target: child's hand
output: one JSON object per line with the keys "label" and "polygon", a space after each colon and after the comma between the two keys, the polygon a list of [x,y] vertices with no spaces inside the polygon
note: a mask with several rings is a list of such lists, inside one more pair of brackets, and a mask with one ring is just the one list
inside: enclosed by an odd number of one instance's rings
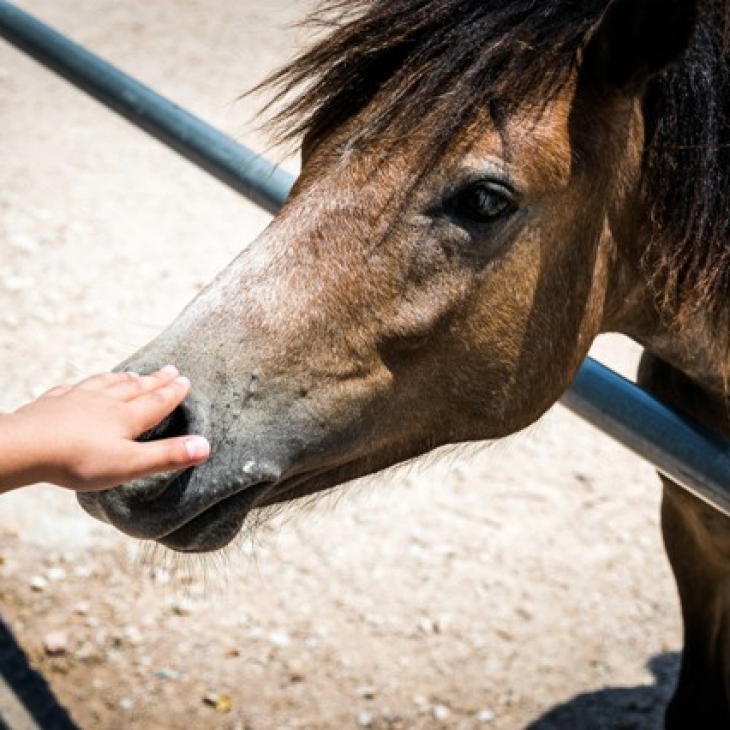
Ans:
{"label": "child's hand", "polygon": [[186,397],[191,384],[174,367],[169,366],[149,376],[121,373],[96,375],[75,385],[57,387],[11,414],[0,417],[0,491],[41,481],[53,483],[80,491],[101,490],[119,485],[129,480],[159,472],[180,470],[203,462],[209,457],[209,443],[202,436],[186,436],[141,443],[134,440],[158,423],[175,409]]}

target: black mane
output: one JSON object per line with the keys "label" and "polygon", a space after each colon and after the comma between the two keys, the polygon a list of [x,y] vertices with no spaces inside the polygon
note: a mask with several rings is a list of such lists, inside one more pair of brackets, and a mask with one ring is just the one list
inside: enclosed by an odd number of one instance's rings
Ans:
{"label": "black mane", "polygon": [[[581,52],[611,2],[604,0],[330,0],[309,22],[324,33],[322,39],[266,82],[278,92],[273,103],[287,102],[277,119],[283,141],[316,136],[367,110],[358,119],[358,138],[375,139],[386,130],[397,137],[426,122],[434,134],[432,150],[439,150],[478,109],[488,108],[497,120],[526,99],[547,100],[577,69]],[[649,81],[644,102],[647,127],[643,192],[655,234],[647,250],[663,302],[677,318],[700,307],[719,317],[727,317],[730,276],[730,66],[726,39],[730,0],[700,0],[699,23],[690,47],[680,62]]]}
{"label": "black mane", "polygon": [[679,64],[665,71],[650,81],[644,99],[647,134],[643,183],[643,195],[652,219],[654,237],[649,250],[649,259],[654,267],[661,298],[668,311],[681,318],[699,309],[705,309],[715,323],[726,326],[730,312],[730,131],[730,57],[727,38],[730,3],[726,0],[707,0],[700,4],[699,24],[692,43]]}
{"label": "black mane", "polygon": [[360,138],[376,137],[386,128],[405,133],[428,117],[429,126],[449,137],[472,111],[497,104],[505,113],[520,101],[558,88],[571,75],[586,37],[605,12],[606,3],[597,0],[546,2],[531,0],[331,0],[307,21],[310,26],[327,31],[325,37],[265,83],[278,90],[277,102],[295,95],[277,119],[285,140],[328,130],[361,112],[377,95],[379,103],[368,109],[369,117],[358,120]]}

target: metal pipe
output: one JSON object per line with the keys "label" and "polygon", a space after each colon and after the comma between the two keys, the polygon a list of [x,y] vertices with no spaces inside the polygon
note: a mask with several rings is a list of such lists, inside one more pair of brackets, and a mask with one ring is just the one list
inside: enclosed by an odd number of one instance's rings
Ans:
{"label": "metal pipe", "polygon": [[5,0],[0,0],[0,35],[26,53],[177,152],[270,213],[275,213],[287,198],[293,179],[290,175],[194,116]]}
{"label": "metal pipe", "polygon": [[562,404],[655,466],[657,470],[724,514],[730,517],[730,444],[691,420],[659,402],[641,388],[591,358],[586,358],[577,375],[561,400]]}
{"label": "metal pipe", "polygon": [[[0,0],[0,35],[191,161],[274,215],[286,200],[293,181],[291,176],[210,126],[4,0]],[[588,357],[570,388],[562,398],[564,405],[651,463],[661,472],[726,515],[730,516],[730,445],[660,403],[638,387]]]}

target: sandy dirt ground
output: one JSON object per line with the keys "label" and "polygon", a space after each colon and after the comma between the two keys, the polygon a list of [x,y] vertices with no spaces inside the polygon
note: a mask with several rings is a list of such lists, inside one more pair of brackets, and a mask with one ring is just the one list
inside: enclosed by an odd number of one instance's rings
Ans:
{"label": "sandy dirt ground", "polygon": [[[677,671],[680,634],[678,607],[658,528],[659,486],[652,469],[558,406],[530,431],[491,448],[471,447],[369,480],[305,510],[295,508],[217,557],[183,559],[147,548],[86,517],[71,494],[42,485],[4,496],[0,505],[0,612],[79,726],[87,730],[337,730],[349,728],[656,729]],[[266,224],[266,215],[0,42],[0,411],[10,409],[49,387],[113,365],[160,330],[195,292]],[[168,0],[23,0],[21,5],[232,135],[259,150],[266,144],[254,125],[256,102],[239,95],[294,51],[303,35],[290,27],[307,9],[301,1]],[[638,348],[616,337],[598,343],[600,358],[630,374]]]}

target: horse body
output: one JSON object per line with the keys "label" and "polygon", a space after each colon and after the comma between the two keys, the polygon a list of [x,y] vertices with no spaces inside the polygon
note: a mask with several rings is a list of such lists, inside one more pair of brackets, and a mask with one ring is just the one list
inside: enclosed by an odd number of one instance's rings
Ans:
{"label": "horse body", "polygon": [[[277,77],[286,93],[315,78],[284,116],[304,135],[302,174],[281,214],[160,336],[123,365],[144,372],[172,360],[194,381],[193,396],[149,438],[193,430],[212,440],[213,458],[193,471],[143,480],[81,501],[87,511],[131,534],[182,551],[218,550],[236,535],[249,511],[322,491],[449,443],[500,438],[534,422],[566,389],[598,332],[619,331],[637,339],[647,349],[640,380],[654,393],[730,438],[730,421],[725,410],[729,257],[726,216],[730,161],[727,146],[730,91],[710,84],[730,77],[724,46],[725,2],[556,2],[478,0],[349,0],[333,33]],[[665,483],[662,524],[685,619],[685,655],[677,691],[667,714],[668,728],[730,728],[730,522],[671,483]],[[706,94],[706,118],[687,121],[687,104]]]}

